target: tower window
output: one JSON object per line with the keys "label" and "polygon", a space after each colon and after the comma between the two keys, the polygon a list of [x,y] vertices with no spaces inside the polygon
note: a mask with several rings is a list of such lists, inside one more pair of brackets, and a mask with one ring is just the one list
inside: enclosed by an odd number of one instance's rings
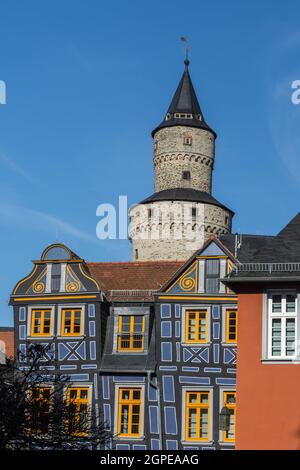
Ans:
{"label": "tower window", "polygon": [[152,215],[152,209],[148,209],[148,218],[151,219]]}
{"label": "tower window", "polygon": [[138,257],[138,249],[135,249],[135,258],[137,261]]}
{"label": "tower window", "polygon": [[225,219],[225,223],[227,226],[229,222],[229,218],[226,214]]}
{"label": "tower window", "polygon": [[192,137],[184,137],[183,142],[184,145],[192,145]]}
{"label": "tower window", "polygon": [[196,207],[192,207],[192,212],[191,210],[192,218],[194,221],[196,219],[197,211]]}
{"label": "tower window", "polygon": [[183,171],[182,174],[182,179],[185,180],[190,180],[191,178],[191,172],[189,171]]}

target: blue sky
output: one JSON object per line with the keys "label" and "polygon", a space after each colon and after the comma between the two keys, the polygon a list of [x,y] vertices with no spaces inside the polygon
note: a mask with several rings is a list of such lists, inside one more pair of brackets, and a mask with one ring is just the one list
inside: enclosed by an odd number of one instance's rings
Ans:
{"label": "blue sky", "polygon": [[191,74],[206,120],[218,133],[213,187],[214,196],[236,212],[233,230],[246,233],[275,234],[300,210],[300,107],[291,103],[291,82],[300,78],[300,3],[296,0],[276,1],[192,0],[134,0],[128,1],[70,0],[21,1],[2,0],[0,8],[0,79],[5,81],[7,88],[7,105],[0,105],[0,244],[1,248],[0,293],[0,325],[12,325],[12,315],[7,303],[14,284],[31,270],[31,260],[38,259],[45,246],[56,241],[62,241],[88,261],[130,260],[130,244],[126,241],[98,241],[95,234],[97,205],[104,202],[116,204],[120,195],[128,195],[129,205],[153,193],[152,145],[150,131],[161,121],[183,71],[183,45],[179,39],[183,34],[190,37]]}

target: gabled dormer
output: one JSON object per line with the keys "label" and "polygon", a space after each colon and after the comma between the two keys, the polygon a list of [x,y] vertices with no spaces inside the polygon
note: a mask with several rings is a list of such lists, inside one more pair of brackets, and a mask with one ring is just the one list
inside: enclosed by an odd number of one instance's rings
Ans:
{"label": "gabled dormer", "polygon": [[221,281],[231,270],[234,263],[236,262],[234,257],[220,241],[218,238],[211,238],[202,248],[193,255],[161,289],[160,292],[170,295],[190,295],[195,294],[216,295],[225,294],[230,292]]}

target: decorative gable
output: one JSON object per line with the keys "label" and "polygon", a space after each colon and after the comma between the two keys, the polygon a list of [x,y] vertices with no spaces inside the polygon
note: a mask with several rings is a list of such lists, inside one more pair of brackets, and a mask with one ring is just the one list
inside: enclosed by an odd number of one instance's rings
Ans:
{"label": "decorative gable", "polygon": [[175,293],[173,294],[182,293],[193,293],[197,292],[197,261],[195,260],[192,264],[175,282],[167,291],[169,293]]}

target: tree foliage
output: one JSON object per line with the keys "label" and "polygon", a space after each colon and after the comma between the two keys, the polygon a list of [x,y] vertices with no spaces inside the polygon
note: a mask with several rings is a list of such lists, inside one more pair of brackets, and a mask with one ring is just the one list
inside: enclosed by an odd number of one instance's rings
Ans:
{"label": "tree foliage", "polygon": [[[32,345],[28,344],[26,354],[19,354],[18,360],[8,358],[5,365],[0,365],[0,449],[92,449],[103,448],[113,438],[101,416],[97,416],[87,401],[78,403],[70,391],[67,395],[67,390],[72,390],[72,384],[68,376],[59,374],[56,367],[55,373],[46,367],[55,364],[47,359],[48,349],[41,345]],[[87,392],[83,390],[82,395],[84,399]],[[73,394],[77,392],[73,389]]]}

